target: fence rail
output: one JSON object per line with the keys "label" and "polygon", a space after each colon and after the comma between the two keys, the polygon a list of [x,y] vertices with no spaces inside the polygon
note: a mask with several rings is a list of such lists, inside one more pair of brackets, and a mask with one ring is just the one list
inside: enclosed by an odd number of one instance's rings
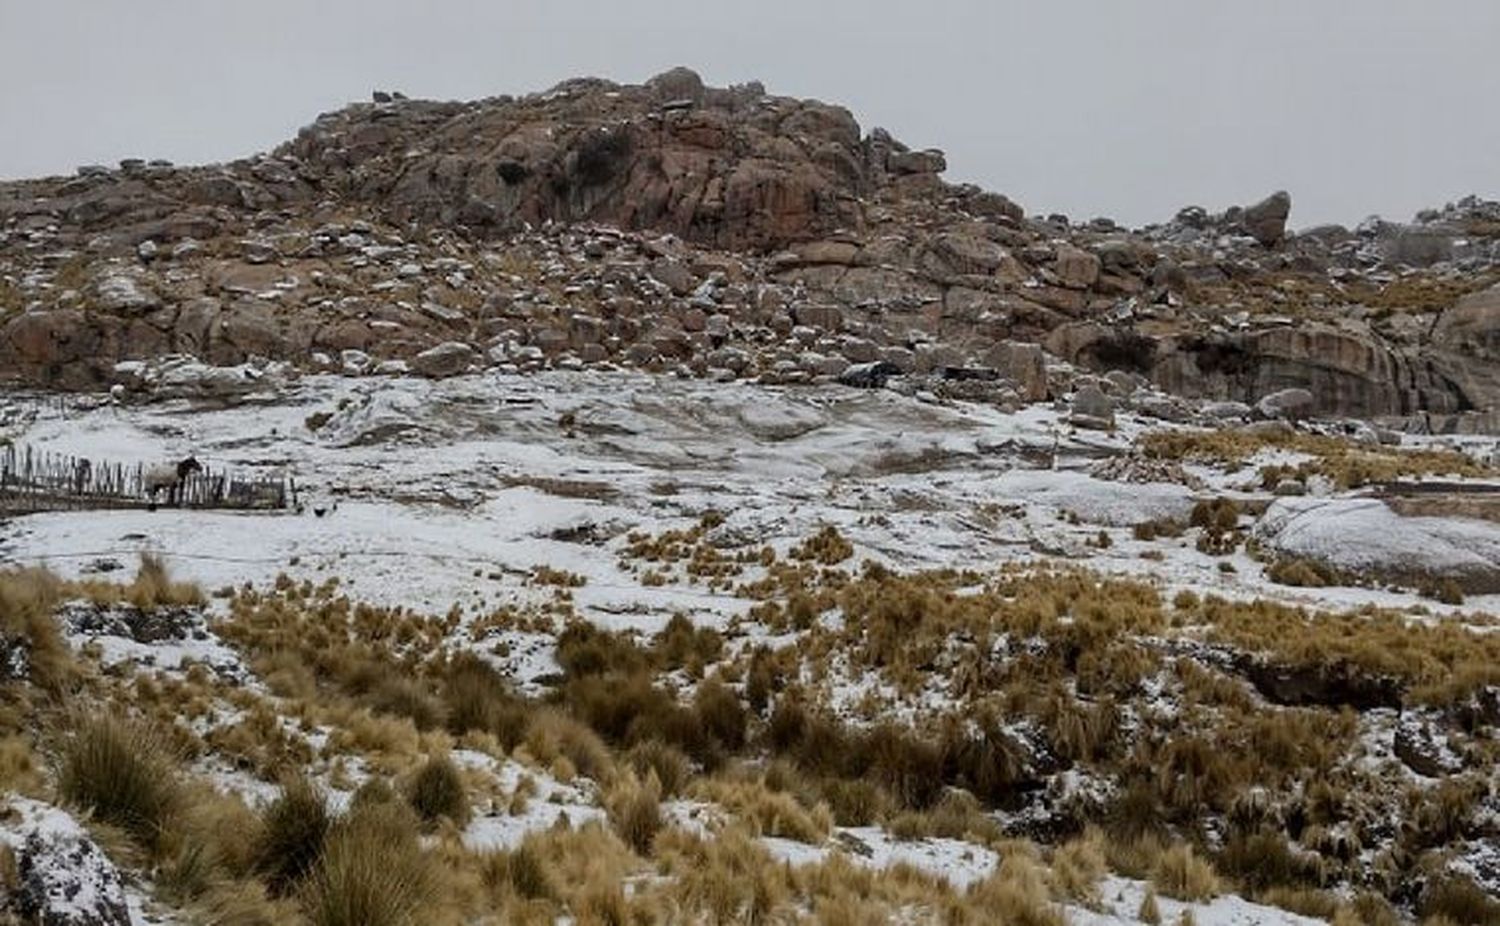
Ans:
{"label": "fence rail", "polygon": [[26,513],[91,509],[176,507],[202,509],[279,510],[295,506],[295,484],[289,477],[247,478],[209,469],[189,474],[172,487],[159,490],[154,496],[148,489],[148,471],[162,464],[124,464],[39,451],[27,445],[6,445],[0,448],[0,513]]}

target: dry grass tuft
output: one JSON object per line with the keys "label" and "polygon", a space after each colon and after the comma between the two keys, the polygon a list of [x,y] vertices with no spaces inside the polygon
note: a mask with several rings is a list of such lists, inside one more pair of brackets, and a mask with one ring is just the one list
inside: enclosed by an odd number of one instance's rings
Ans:
{"label": "dry grass tuft", "polygon": [[98,820],[120,828],[152,854],[163,848],[172,816],[180,810],[181,791],[175,758],[167,740],[154,728],[115,713],[73,717],[56,748],[56,772],[58,792],[62,799],[92,814]]}
{"label": "dry grass tuft", "polygon": [[397,803],[381,802],[358,807],[331,829],[319,862],[309,876],[303,892],[303,908],[312,926],[408,926],[428,920],[420,914],[431,897],[432,873],[417,841],[414,820]]}
{"label": "dry grass tuft", "polygon": [[0,640],[4,641],[10,666],[23,672],[27,681],[46,694],[53,696],[59,695],[75,679],[77,671],[70,652],[52,615],[64,593],[64,585],[55,575],[43,569],[28,568],[0,571]]}
{"label": "dry grass tuft", "polygon": [[1061,899],[1070,900],[1090,906],[1097,905],[1100,899],[1098,885],[1108,871],[1103,833],[1096,829],[1090,829],[1084,835],[1061,846],[1053,854],[1051,861],[1051,881],[1056,895]]}
{"label": "dry grass tuft", "polygon": [[333,821],[324,796],[318,787],[305,777],[299,775],[284,782],[276,799],[266,806],[261,813],[260,826],[255,842],[254,867],[265,879],[272,892],[281,895],[289,894],[316,864],[321,855]]}
{"label": "dry grass tuft", "polygon": [[660,809],[661,785],[653,776],[649,774],[644,782],[629,775],[622,777],[606,797],[605,804],[611,824],[622,840],[640,855],[649,856],[653,842],[663,823]]}
{"label": "dry grass tuft", "polygon": [[1162,852],[1152,874],[1151,883],[1162,894],[1180,900],[1197,902],[1210,900],[1220,892],[1219,882],[1211,863],[1195,854],[1190,845],[1179,844]]}
{"label": "dry grass tuft", "polygon": [[423,822],[430,826],[445,818],[461,828],[467,824],[471,813],[469,798],[459,769],[448,756],[431,757],[413,776],[406,786],[406,798]]}
{"label": "dry grass tuft", "polygon": [[996,872],[970,889],[969,898],[975,909],[989,921],[1024,926],[1064,926],[1065,920],[1059,907],[1052,903],[1045,870],[1032,858],[1022,853],[1014,853],[1005,857]]}

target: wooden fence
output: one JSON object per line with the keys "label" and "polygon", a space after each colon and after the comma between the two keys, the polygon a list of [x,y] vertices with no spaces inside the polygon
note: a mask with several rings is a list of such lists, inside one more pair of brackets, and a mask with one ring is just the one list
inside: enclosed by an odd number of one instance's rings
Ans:
{"label": "wooden fence", "polygon": [[0,513],[25,513],[89,509],[177,507],[205,509],[279,510],[295,506],[295,485],[289,477],[245,478],[207,468],[188,475],[174,491],[160,490],[153,499],[147,488],[147,471],[161,463],[131,465],[44,452],[25,445],[0,445]]}

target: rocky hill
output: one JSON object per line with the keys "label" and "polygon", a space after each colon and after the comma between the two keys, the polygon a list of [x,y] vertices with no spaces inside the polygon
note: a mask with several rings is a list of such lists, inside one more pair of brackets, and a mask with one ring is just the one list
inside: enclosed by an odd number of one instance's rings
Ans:
{"label": "rocky hill", "polygon": [[153,160],[79,168],[76,176],[0,184],[0,372],[31,385],[92,389],[141,375],[139,362],[184,353],[215,367],[283,362],[294,369],[448,375],[476,368],[619,367],[796,384],[849,376],[850,366],[980,383],[999,401],[1035,400],[1071,391],[1080,372],[1114,371],[1117,392],[1146,381],[1183,398],[1252,402],[1289,387],[1311,391],[1314,413],[1441,430],[1496,430],[1500,388],[1495,317],[1500,308],[1500,203],[1468,199],[1405,222],[1290,230],[1288,194],[1216,213],[1190,206],[1164,224],[1129,231],[1108,220],[1031,215],[1002,194],[944,182],[941,152],[910,149],[879,128],[864,132],[843,107],[767,95],[758,83],[718,90],[681,68],[634,87],[593,79],[568,81],[544,93],[463,103],[418,101],[387,93],[323,116],[277,150],[229,164],[184,168]]}

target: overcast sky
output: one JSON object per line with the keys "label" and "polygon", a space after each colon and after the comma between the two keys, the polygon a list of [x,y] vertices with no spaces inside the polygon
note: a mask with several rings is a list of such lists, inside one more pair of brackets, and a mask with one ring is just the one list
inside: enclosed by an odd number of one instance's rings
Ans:
{"label": "overcast sky", "polygon": [[1188,202],[1217,208],[1285,188],[1294,195],[1293,225],[1356,221],[1373,212],[1400,219],[1470,192],[1500,199],[1500,0],[740,0],[422,0],[267,0],[233,3],[186,0],[0,0],[0,178],[70,172],[75,165],[142,156],[192,163],[227,159],[274,147],[320,113],[384,87],[443,100],[528,92],[580,74],[636,83],[675,64],[688,64],[717,85],[760,79],[772,93],[813,97],[850,106],[866,129],[879,124],[913,147],[940,147],[948,153],[950,180],[970,180],[1006,193],[1034,212],[1105,215],[1133,224],[1165,219]]}

